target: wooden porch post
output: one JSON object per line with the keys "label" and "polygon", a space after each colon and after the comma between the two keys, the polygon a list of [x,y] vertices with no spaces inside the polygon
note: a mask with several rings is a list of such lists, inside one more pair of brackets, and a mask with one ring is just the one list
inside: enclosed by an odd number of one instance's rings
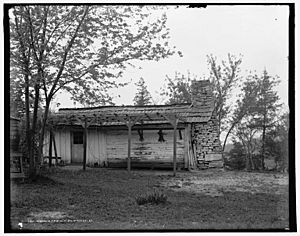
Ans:
{"label": "wooden porch post", "polygon": [[177,162],[176,157],[176,152],[177,146],[176,148],[177,140],[177,124],[178,123],[174,122],[173,131],[173,176],[176,176],[176,169],[177,165],[176,160]]}
{"label": "wooden porch post", "polygon": [[52,165],[52,142],[53,138],[52,135],[52,131],[50,128],[49,134],[50,132],[49,142],[50,140],[49,147],[49,158],[48,156],[49,163],[49,167],[53,166]]}
{"label": "wooden porch post", "polygon": [[184,136],[184,161],[185,169],[186,169],[190,170],[190,166],[189,149],[189,125],[187,125],[184,130],[185,135]]}
{"label": "wooden porch post", "polygon": [[173,114],[170,116],[169,116],[165,114],[161,114],[162,116],[166,118],[173,127],[173,176],[176,176],[177,162],[177,156],[176,158],[177,152],[176,154],[177,148],[177,126],[179,119],[175,116],[177,115]]}
{"label": "wooden porch post", "polygon": [[131,170],[131,135],[132,125],[130,124],[126,125],[128,126],[128,154],[127,165],[127,169],[129,173]]}
{"label": "wooden porch post", "polygon": [[56,166],[58,163],[58,158],[56,144],[55,137],[55,135],[52,130],[53,145],[54,147],[55,156],[55,160]]}
{"label": "wooden porch post", "polygon": [[85,119],[84,123],[84,127],[83,142],[83,170],[86,170],[86,164],[87,148],[87,120]]}
{"label": "wooden porch post", "polygon": [[115,116],[119,118],[119,119],[125,123],[128,128],[128,148],[127,165],[127,169],[129,173],[131,170],[131,145],[132,127],[140,118],[141,120],[141,116],[138,116],[134,119],[133,120],[129,117],[126,118],[126,119],[122,117],[118,117],[118,116],[116,113]]}

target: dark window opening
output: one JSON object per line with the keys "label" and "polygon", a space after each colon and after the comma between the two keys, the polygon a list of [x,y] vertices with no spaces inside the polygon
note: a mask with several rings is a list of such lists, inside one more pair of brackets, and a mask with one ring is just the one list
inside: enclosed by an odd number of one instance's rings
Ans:
{"label": "dark window opening", "polygon": [[73,144],[83,144],[83,132],[81,131],[75,131],[77,132],[73,132]]}

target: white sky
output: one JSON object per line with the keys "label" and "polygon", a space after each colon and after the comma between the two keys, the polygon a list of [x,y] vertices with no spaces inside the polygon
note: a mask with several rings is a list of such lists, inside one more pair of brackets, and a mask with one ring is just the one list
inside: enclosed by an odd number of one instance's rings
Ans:
{"label": "white sky", "polygon": [[[265,67],[271,76],[278,75],[281,81],[280,85],[277,89],[280,97],[283,103],[288,104],[288,21],[289,11],[287,6],[269,6],[265,5],[251,6],[233,6],[211,5],[204,9],[188,8],[182,6],[176,9],[167,10],[167,25],[170,29],[170,45],[175,45],[183,54],[183,58],[176,55],[158,62],[153,61],[143,62],[138,62],[142,69],[128,69],[123,76],[127,80],[132,80],[131,84],[123,88],[111,91],[114,96],[121,95],[113,101],[118,105],[128,105],[133,104],[133,99],[136,92],[136,87],[134,84],[142,76],[145,80],[149,90],[155,101],[161,100],[158,93],[165,82],[166,75],[174,76],[175,71],[185,74],[189,71],[193,74],[200,76],[207,75],[208,77],[209,72],[207,68],[206,55],[211,54],[217,56],[219,60],[227,59],[227,52],[236,55],[243,54],[243,59],[241,67],[242,71],[242,75],[246,75],[247,70],[255,71],[260,75]],[[66,107],[74,107],[73,101],[68,98],[67,94],[60,94],[56,100],[61,104],[59,108]]]}

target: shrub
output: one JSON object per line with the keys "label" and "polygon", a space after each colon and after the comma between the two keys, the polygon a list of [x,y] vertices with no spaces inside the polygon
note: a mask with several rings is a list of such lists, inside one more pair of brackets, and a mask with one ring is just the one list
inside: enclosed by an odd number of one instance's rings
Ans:
{"label": "shrub", "polygon": [[233,145],[233,147],[226,156],[224,162],[225,166],[231,169],[237,170],[241,170],[245,168],[246,164],[246,156],[245,156],[242,144],[238,142],[234,142]]}
{"label": "shrub", "polygon": [[167,201],[167,196],[163,193],[156,191],[153,192],[138,196],[136,199],[136,201],[138,205],[151,204],[165,204]]}

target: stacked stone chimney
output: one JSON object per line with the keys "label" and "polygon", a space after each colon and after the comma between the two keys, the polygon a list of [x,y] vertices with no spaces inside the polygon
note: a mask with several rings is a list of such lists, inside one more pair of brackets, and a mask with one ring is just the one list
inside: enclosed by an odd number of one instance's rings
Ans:
{"label": "stacked stone chimney", "polygon": [[214,106],[215,106],[213,93],[211,84],[209,80],[204,80],[200,81],[192,81],[191,89],[192,97],[192,109],[199,109],[204,117],[208,117],[208,121],[200,123],[194,123],[192,126],[192,140],[194,147],[194,154],[199,168],[219,167],[223,167],[222,154],[222,150],[220,141],[217,121],[216,119]]}
{"label": "stacked stone chimney", "polygon": [[211,108],[213,109],[214,103],[213,105],[214,101],[213,94],[210,81],[208,80],[203,80],[197,81],[193,80],[191,85],[192,103],[192,104],[194,107],[205,108],[207,107],[208,109]]}

